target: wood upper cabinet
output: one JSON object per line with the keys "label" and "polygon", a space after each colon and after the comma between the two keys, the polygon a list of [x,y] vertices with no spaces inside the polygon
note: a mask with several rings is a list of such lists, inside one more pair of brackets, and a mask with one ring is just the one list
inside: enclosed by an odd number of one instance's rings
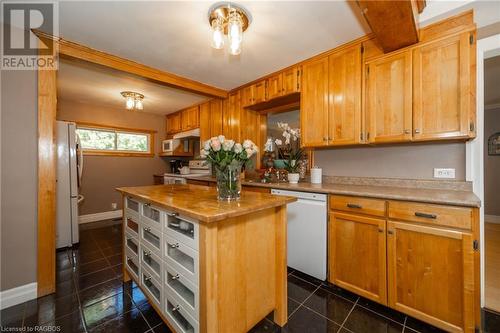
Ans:
{"label": "wood upper cabinet", "polygon": [[177,113],[170,114],[166,116],[167,135],[171,135],[177,133],[181,131],[181,113],[179,112],[175,112]]}
{"label": "wood upper cabinet", "polygon": [[434,325],[449,332],[474,332],[474,256],[472,235],[467,232],[463,232],[431,226],[389,221],[387,226],[388,268],[388,306]]}
{"label": "wood upper cabinet", "polygon": [[252,85],[253,89],[253,103],[251,104],[255,104],[267,101],[267,80],[263,80],[259,82]]}
{"label": "wood upper cabinet", "polygon": [[205,141],[211,138],[211,117],[210,102],[205,102],[199,106],[199,111],[200,133],[200,141],[202,145],[204,141]]}
{"label": "wood upper cabinet", "polygon": [[283,92],[283,74],[279,73],[268,78],[267,81],[267,95],[268,99],[271,99],[282,96]]}
{"label": "wood upper cabinet", "polygon": [[214,99],[209,102],[210,104],[210,135],[211,137],[216,136],[223,134],[223,121],[222,100],[220,99]]}
{"label": "wood upper cabinet", "polygon": [[192,129],[200,127],[199,126],[199,108],[200,107],[196,106],[181,111],[181,130],[183,131]]}
{"label": "wood upper cabinet", "polygon": [[474,134],[475,120],[470,114],[474,112],[475,102],[471,94],[471,81],[476,78],[471,76],[471,69],[475,68],[474,55],[471,56],[471,40],[473,44],[474,36],[469,33],[464,33],[414,48],[413,55],[413,140],[423,140],[467,137]]}
{"label": "wood upper cabinet", "polygon": [[238,142],[241,140],[241,115],[242,111],[240,105],[240,91],[229,93],[228,97],[225,101],[223,108],[223,134],[228,138],[234,140]]}
{"label": "wood upper cabinet", "polygon": [[250,106],[253,105],[253,101],[254,97],[253,98],[254,90],[254,89],[252,85],[248,86],[247,86],[241,89],[241,106],[244,107]]}
{"label": "wood upper cabinet", "polygon": [[382,304],[387,304],[386,289],[386,237],[385,228],[386,220],[367,217],[360,215],[332,212],[330,216],[329,237],[329,270],[330,274],[329,281],[339,286]]}
{"label": "wood upper cabinet", "polygon": [[328,57],[324,57],[307,63],[303,65],[301,99],[300,103],[301,131],[302,139],[301,144],[305,147],[313,147],[324,146],[328,144]]}
{"label": "wood upper cabinet", "polygon": [[368,142],[376,143],[410,141],[412,138],[412,54],[410,50],[383,57],[368,63],[365,66],[365,75],[366,79],[365,86],[365,101],[367,136]]}
{"label": "wood upper cabinet", "polygon": [[290,69],[288,69],[282,72],[282,96],[287,95],[293,93],[300,92],[301,88],[301,69],[299,65]]}
{"label": "wood upper cabinet", "polygon": [[361,97],[362,73],[361,44],[359,44],[344,50],[340,51],[329,56],[329,97],[328,126],[329,124],[328,136],[329,144],[338,145],[342,145],[355,144],[361,142]]}

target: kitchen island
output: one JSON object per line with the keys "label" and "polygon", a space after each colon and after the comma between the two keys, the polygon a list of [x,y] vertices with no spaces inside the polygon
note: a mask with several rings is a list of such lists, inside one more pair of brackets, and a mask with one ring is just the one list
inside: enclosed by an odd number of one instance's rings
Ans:
{"label": "kitchen island", "polygon": [[117,188],[123,194],[124,206],[124,282],[132,279],[138,284],[167,325],[176,332],[246,332],[274,310],[274,321],[282,327],[287,321],[287,294],[286,205],[296,199],[289,197],[279,197],[264,193],[243,193],[241,199],[235,202],[218,202],[215,188],[193,185],[174,184],[165,185]]}

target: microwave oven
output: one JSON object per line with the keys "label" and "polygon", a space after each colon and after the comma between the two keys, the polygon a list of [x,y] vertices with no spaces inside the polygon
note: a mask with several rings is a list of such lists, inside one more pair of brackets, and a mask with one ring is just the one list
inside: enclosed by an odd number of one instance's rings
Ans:
{"label": "microwave oven", "polygon": [[163,140],[162,143],[162,152],[167,153],[172,153],[178,148],[180,144],[180,140],[178,139],[171,139],[167,140]]}

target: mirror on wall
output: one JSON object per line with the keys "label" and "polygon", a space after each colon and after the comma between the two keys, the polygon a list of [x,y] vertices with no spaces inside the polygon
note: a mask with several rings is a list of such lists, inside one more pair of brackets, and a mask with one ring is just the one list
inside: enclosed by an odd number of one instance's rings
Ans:
{"label": "mirror on wall", "polygon": [[288,123],[291,128],[300,128],[300,110],[291,110],[293,111],[282,112],[280,113],[268,114],[267,119],[267,138],[271,137],[274,139],[278,138],[282,139],[282,130],[278,127],[277,123],[280,122]]}

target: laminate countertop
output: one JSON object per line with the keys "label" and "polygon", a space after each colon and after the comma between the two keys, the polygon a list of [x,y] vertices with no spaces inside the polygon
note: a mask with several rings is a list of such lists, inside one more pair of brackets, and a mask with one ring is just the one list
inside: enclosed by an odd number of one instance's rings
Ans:
{"label": "laminate countertop", "polygon": [[[242,181],[242,185],[249,186],[272,188],[286,190],[331,194],[378,198],[392,200],[410,201],[435,204],[440,204],[469,207],[481,207],[480,199],[470,190],[463,190],[450,189],[452,182],[436,182],[436,184],[444,184],[443,188],[434,187],[430,188],[418,185],[422,183],[428,184],[434,181],[427,181],[423,182],[402,180],[400,181],[403,186],[395,186],[399,181],[391,179],[388,185],[382,185],[383,181],[371,182],[360,182],[360,184],[351,184],[331,183],[313,184],[309,182],[299,182],[298,184],[280,183],[264,183],[256,181]],[[195,177],[186,177],[189,179],[212,182],[215,182],[215,178],[207,176],[197,176]],[[409,183],[416,184],[409,187]],[[377,186],[372,184],[377,182]]]}
{"label": "laminate countertop", "polygon": [[123,187],[115,189],[125,195],[135,197],[149,202],[164,208],[187,216],[202,222],[216,222],[230,218],[244,215],[266,209],[281,206],[296,201],[296,198],[283,196],[276,196],[266,193],[244,192],[239,200],[230,202],[217,200],[217,190],[213,187],[185,184],[168,184],[164,185],[143,186],[135,187]]}

